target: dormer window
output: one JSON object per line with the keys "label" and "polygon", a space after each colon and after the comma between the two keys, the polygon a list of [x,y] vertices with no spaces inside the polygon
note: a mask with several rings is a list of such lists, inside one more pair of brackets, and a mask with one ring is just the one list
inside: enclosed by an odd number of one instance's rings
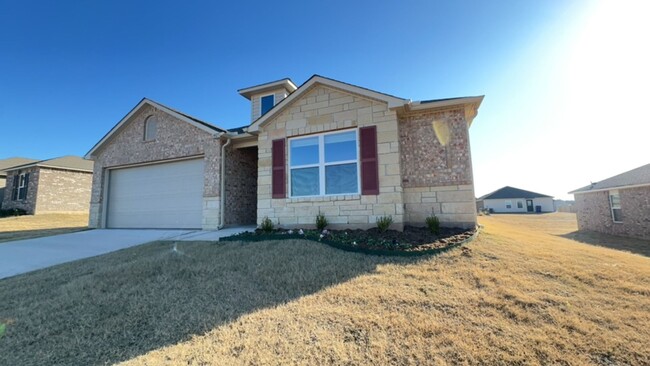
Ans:
{"label": "dormer window", "polygon": [[271,109],[272,109],[275,103],[274,102],[275,97],[273,93],[269,95],[263,96],[262,95],[260,103],[261,107],[261,111],[260,116],[265,114]]}
{"label": "dormer window", "polygon": [[157,132],[157,120],[154,116],[150,116],[145,120],[144,133],[144,141],[151,141],[155,140]]}

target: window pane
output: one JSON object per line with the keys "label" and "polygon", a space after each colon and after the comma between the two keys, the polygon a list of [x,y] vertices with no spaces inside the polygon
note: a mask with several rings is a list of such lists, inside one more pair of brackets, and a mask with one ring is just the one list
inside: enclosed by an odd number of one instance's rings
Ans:
{"label": "window pane", "polygon": [[352,164],[334,165],[325,167],[326,194],[343,194],[358,193],[357,164],[353,162]]}
{"label": "window pane", "polygon": [[622,212],[622,210],[620,209],[613,209],[612,212],[613,210],[614,221],[621,222],[623,221]]}
{"label": "window pane", "polygon": [[350,132],[328,135],[324,135],[325,151],[325,163],[340,161],[353,160],[357,160],[357,154],[356,131],[350,131]]}
{"label": "window pane", "polygon": [[291,166],[296,166],[312,164],[318,164],[319,161],[318,156],[318,137],[311,137],[313,138],[296,139],[290,141],[291,155]]}
{"label": "window pane", "polygon": [[613,195],[610,195],[611,204],[613,208],[620,208],[620,196],[617,194]]}
{"label": "window pane", "polygon": [[317,166],[312,168],[292,169],[291,172],[291,196],[305,196],[318,195],[320,194],[319,179],[319,170]]}
{"label": "window pane", "polygon": [[521,209],[522,207],[523,209],[523,203],[520,201],[517,202],[517,207]]}
{"label": "window pane", "polygon": [[274,104],[274,95],[269,95],[261,98],[261,115],[263,115],[273,108]]}

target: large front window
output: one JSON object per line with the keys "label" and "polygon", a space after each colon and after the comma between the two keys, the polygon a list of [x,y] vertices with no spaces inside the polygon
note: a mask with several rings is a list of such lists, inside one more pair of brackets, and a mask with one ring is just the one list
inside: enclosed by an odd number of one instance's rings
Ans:
{"label": "large front window", "polygon": [[328,133],[290,139],[290,184],[292,197],[349,194],[359,194],[357,130],[351,130],[343,132]]}

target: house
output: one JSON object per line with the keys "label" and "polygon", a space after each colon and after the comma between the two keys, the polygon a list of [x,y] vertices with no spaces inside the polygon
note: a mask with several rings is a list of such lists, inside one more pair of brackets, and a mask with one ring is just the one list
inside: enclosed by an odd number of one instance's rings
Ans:
{"label": "house", "polygon": [[529,213],[554,212],[555,208],[554,204],[553,197],[546,195],[512,187],[506,186],[483,196],[478,199],[479,203],[483,208],[495,213]]}
{"label": "house", "polygon": [[4,159],[0,160],[0,209],[2,209],[2,205],[6,183],[6,178],[7,174],[6,170],[15,166],[31,163],[36,161],[35,159],[31,159],[19,157]]}
{"label": "house", "polygon": [[23,209],[29,214],[35,214],[61,212],[88,212],[92,180],[93,163],[80,157],[74,156],[65,156],[57,158],[32,162],[12,167],[6,170],[6,187],[2,205],[3,209]]}
{"label": "house", "polygon": [[238,90],[250,102],[251,120],[245,127],[225,129],[146,98],[142,100],[93,147],[85,157],[95,161],[90,212],[90,227],[129,228],[199,228],[211,230],[227,225],[259,224],[267,217],[281,227],[312,227],[319,212],[326,216],[332,227],[370,228],[376,226],[376,219],[384,215],[393,217],[393,228],[402,229],[405,224],[423,225],[427,216],[437,215],[443,225],[470,228],[476,225],[473,181],[468,130],[477,112],[483,96],[421,101],[416,102],[320,76],[314,75],[299,87],[288,78]]}
{"label": "house", "polygon": [[594,231],[614,235],[632,237],[650,240],[650,163],[643,166],[575,190],[569,193],[574,195],[577,212],[578,230]]}

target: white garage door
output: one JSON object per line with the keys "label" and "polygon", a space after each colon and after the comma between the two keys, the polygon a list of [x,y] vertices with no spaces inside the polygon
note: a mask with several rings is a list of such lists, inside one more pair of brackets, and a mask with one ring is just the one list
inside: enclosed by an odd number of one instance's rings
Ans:
{"label": "white garage door", "polygon": [[203,176],[204,166],[203,159],[191,160],[112,170],[109,178],[107,227],[114,228],[201,228],[202,218]]}

